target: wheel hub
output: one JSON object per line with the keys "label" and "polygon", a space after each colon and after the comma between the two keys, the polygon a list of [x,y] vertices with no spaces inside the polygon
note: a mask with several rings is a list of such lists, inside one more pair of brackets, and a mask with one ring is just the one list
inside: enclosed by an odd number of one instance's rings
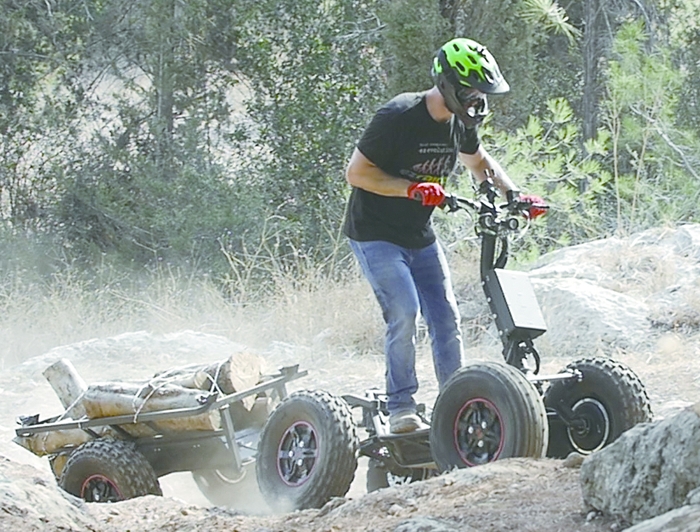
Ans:
{"label": "wheel hub", "polygon": [[592,398],[584,398],[577,402],[572,409],[577,420],[582,421],[576,427],[572,426],[568,427],[567,430],[570,442],[576,451],[585,455],[590,454],[604,447],[608,440],[610,433],[611,425],[609,416],[607,411],[602,403],[596,399]]}
{"label": "wheel hub", "polygon": [[102,475],[97,474],[91,476],[84,481],[81,490],[81,498],[88,502],[116,502],[124,500],[119,490],[112,480]]}
{"label": "wheel hub", "polygon": [[305,422],[297,422],[287,429],[281,440],[278,452],[278,472],[284,483],[290,486],[298,486],[306,482],[314,469],[318,455],[318,439],[316,431],[313,426]]}
{"label": "wheel hub", "polygon": [[456,447],[464,463],[470,466],[488,463],[498,458],[503,447],[503,429],[500,415],[494,404],[484,398],[478,398],[467,402],[462,408],[456,418],[454,433]]}

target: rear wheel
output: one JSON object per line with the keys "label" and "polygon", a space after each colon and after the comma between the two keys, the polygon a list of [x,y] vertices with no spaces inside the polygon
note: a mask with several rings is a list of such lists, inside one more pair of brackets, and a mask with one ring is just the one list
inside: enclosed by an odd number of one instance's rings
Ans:
{"label": "rear wheel", "polygon": [[507,457],[541,457],[545,455],[548,436],[548,428],[545,408],[537,391],[521,372],[507,365],[491,362],[479,362],[465,366],[452,376],[438,397],[433,411],[430,435],[431,451],[439,469],[443,471],[458,467],[468,467],[483,464]]}
{"label": "rear wheel", "polygon": [[642,382],[629,367],[612,359],[591,357],[576,361],[566,366],[563,371],[582,373],[582,380],[574,383],[563,381],[554,382],[545,392],[544,403],[548,410],[556,411],[562,408],[570,410],[576,424],[569,426],[558,416],[550,417],[548,457],[563,458],[574,451],[584,455],[597,451],[615,440],[624,432],[638,423],[651,421],[652,415],[650,401]]}
{"label": "rear wheel", "polygon": [[256,470],[259,487],[269,506],[274,510],[287,511],[308,508],[318,508],[334,497],[343,497],[350,488],[357,465],[358,435],[350,409],[344,400],[328,393],[317,391],[300,391],[292,394],[279,404],[269,418],[261,434],[256,463]]}
{"label": "rear wheel", "polygon": [[94,440],[81,445],[70,455],[63,468],[59,484],[61,488],[73,495],[81,498],[88,502],[116,502],[150,494],[163,495],[156,474],[144,455],[137,451],[133,443],[117,440]]}

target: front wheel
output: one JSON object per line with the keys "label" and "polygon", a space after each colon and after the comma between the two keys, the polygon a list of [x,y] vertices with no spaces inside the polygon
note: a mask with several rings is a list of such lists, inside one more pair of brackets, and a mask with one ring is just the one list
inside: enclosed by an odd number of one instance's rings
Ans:
{"label": "front wheel", "polygon": [[484,464],[501,458],[516,457],[541,457],[545,455],[548,438],[548,428],[545,408],[537,391],[521,372],[507,365],[493,362],[480,362],[470,364],[462,368],[451,377],[438,397],[433,411],[430,435],[431,450],[436,463],[441,471]]}
{"label": "front wheel", "polygon": [[158,479],[151,465],[132,443],[119,440],[93,440],[85,443],[72,452],[63,468],[58,485],[67,492],[88,502],[116,502],[150,494],[162,495]]}
{"label": "front wheel", "polygon": [[638,423],[652,421],[650,401],[643,384],[634,372],[627,366],[611,359],[590,357],[573,362],[563,369],[568,372],[580,372],[582,379],[573,383],[562,381],[555,382],[545,391],[544,402],[548,410],[554,412],[563,408],[569,411],[575,424],[568,426],[557,414],[550,417],[550,435],[548,457],[563,458],[573,451],[586,455],[601,449],[618,438],[622,433]]}
{"label": "front wheel", "polygon": [[347,493],[353,480],[357,464],[358,439],[356,426],[349,407],[343,399],[322,391],[300,391],[292,394],[279,404],[269,418],[262,431],[256,461],[256,470],[259,487],[270,507],[277,512],[320,507],[334,497],[342,497]]}

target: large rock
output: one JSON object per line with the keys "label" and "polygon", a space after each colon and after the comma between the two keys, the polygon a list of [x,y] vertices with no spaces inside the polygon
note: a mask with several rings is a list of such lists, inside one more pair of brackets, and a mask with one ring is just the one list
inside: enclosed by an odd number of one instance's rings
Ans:
{"label": "large rock", "polygon": [[647,305],[634,298],[597,285],[587,280],[575,278],[565,278],[543,279],[533,278],[532,282],[548,327],[546,338],[547,342],[562,352],[572,355],[585,355],[597,352],[610,353],[613,348],[634,349],[650,332],[650,324]]}
{"label": "large rock", "polygon": [[609,238],[561,249],[543,256],[532,268],[529,273],[548,328],[548,332],[535,342],[544,356],[601,353],[615,357],[619,350],[643,352],[655,349],[659,337],[670,330],[692,333],[700,329],[700,311],[697,307],[697,295],[700,290],[700,225],[692,224],[673,228],[656,228],[625,238]]}
{"label": "large rock", "polygon": [[586,504],[609,515],[634,523],[653,518],[684,505],[690,492],[700,485],[700,402],[673,416],[655,423],[641,424],[624,433],[616,442],[587,458],[581,468],[581,482],[583,497]]}
{"label": "large rock", "polygon": [[625,532],[696,532],[700,531],[700,504],[689,505],[673,510],[655,518],[648,520],[626,529]]}
{"label": "large rock", "polygon": [[[673,228],[656,228],[624,238],[611,237],[561,249],[542,256],[528,272],[548,329],[535,343],[538,350],[544,357],[562,356],[572,358],[593,354],[600,354],[616,357],[619,352],[653,352],[662,336],[671,333],[695,334],[700,331],[700,309],[697,304],[700,287],[700,224],[691,224]],[[466,337],[480,348],[499,349],[500,341],[479,283],[456,287]]]}

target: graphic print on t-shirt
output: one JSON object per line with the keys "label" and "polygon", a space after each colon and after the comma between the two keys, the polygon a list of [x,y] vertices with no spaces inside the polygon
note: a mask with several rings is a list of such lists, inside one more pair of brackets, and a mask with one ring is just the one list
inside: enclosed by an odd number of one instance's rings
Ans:
{"label": "graphic print on t-shirt", "polygon": [[[357,145],[357,149],[376,166],[389,175],[403,178],[413,182],[435,182],[444,186],[456,163],[459,152],[474,154],[480,145],[476,129],[466,129],[461,121],[455,118],[448,122],[436,122],[427,109],[426,93],[404,93],[387,102],[374,116]],[[348,205],[343,231],[350,238],[359,241],[386,241],[405,248],[416,249],[424,247],[435,241],[435,235],[430,220],[434,208],[425,206],[406,197],[392,197],[379,195],[360,188],[353,187]]]}
{"label": "graphic print on t-shirt", "polygon": [[402,176],[414,181],[429,182],[433,182],[438,183],[444,186],[448,176],[454,167],[455,161],[455,151],[454,147],[436,143],[429,143],[419,145],[418,153],[423,157],[431,155],[436,155],[429,159],[424,159],[412,165],[410,169],[401,171]]}

